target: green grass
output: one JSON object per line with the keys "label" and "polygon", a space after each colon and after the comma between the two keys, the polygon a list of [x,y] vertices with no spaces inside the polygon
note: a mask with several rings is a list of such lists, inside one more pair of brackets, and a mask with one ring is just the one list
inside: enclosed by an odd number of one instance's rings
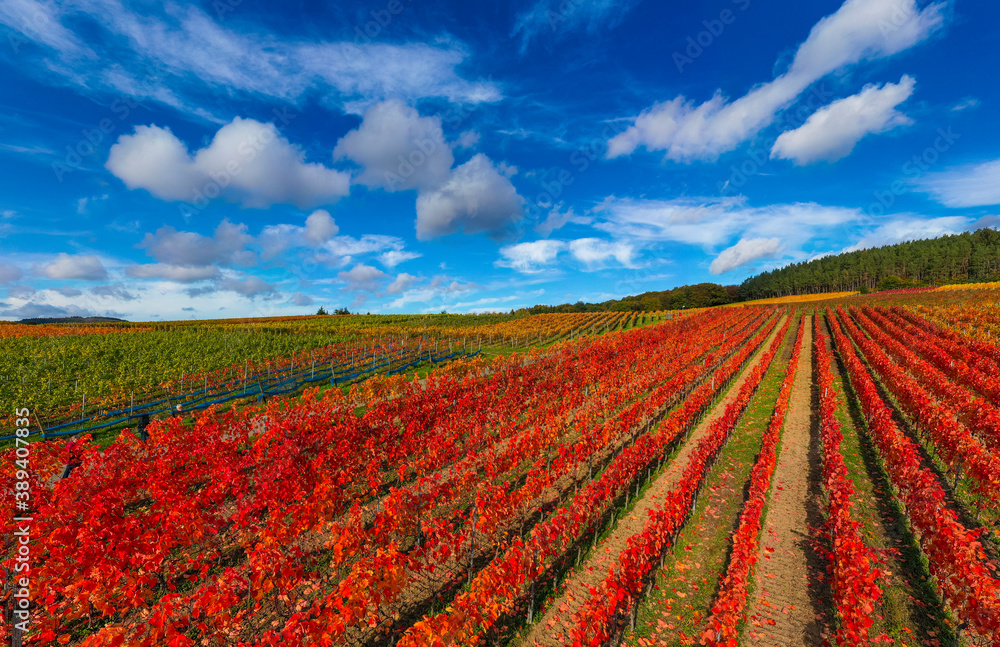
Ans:
{"label": "green grass", "polygon": [[626,635],[625,644],[640,645],[639,640],[656,640],[658,645],[696,644],[717,593],[718,585],[726,570],[731,548],[730,539],[744,506],[747,484],[776,404],[796,330],[794,322],[784,340],[783,352],[779,352],[728,443],[722,448],[716,464],[707,475],[705,487],[689,523],[684,526],[673,549],[667,556],[664,568],[659,571],[651,594],[640,603],[634,631]]}
{"label": "green grass", "polygon": [[[952,627],[953,620],[946,611],[929,572],[927,560],[907,523],[905,510],[892,493],[890,481],[870,440],[868,430],[855,395],[843,378],[835,372],[834,381],[838,404],[835,414],[842,427],[843,438],[841,447],[848,473],[856,491],[852,511],[854,518],[861,523],[867,542],[885,559],[885,566],[897,573],[883,582],[883,600],[875,616],[872,636],[883,632],[901,644],[932,644],[935,639],[944,647],[959,645]],[[878,518],[885,532],[879,529]]]}

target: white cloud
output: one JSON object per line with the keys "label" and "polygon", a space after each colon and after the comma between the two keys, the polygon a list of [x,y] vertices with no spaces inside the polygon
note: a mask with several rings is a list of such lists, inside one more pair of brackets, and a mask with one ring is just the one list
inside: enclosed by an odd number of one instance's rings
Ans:
{"label": "white cloud", "polygon": [[21,279],[24,273],[18,268],[16,266],[0,262],[0,284],[6,284],[13,283]]}
{"label": "white cloud", "polygon": [[18,285],[12,286],[8,289],[8,298],[25,299],[29,299],[35,295],[38,291],[34,288],[30,286]]}
{"label": "white cloud", "polygon": [[349,159],[364,167],[354,182],[367,186],[384,188],[389,191],[436,188],[446,181],[454,160],[450,144],[445,143],[440,117],[421,117],[416,110],[396,99],[373,105],[365,114],[362,124],[339,141],[333,153],[334,159]]}
{"label": "white cloud", "polygon": [[92,281],[106,280],[108,276],[107,271],[99,258],[92,255],[71,255],[61,252],[53,261],[37,269],[36,273],[51,279],[70,279]]}
{"label": "white cloud", "polygon": [[147,233],[139,247],[146,249],[147,254],[162,264],[189,267],[201,267],[213,265],[254,265],[257,256],[246,248],[254,239],[246,233],[246,225],[231,223],[227,220],[223,220],[210,238],[194,232],[179,231],[169,226],[162,227],[153,234]]}
{"label": "white cloud", "polygon": [[933,238],[951,234],[956,234],[968,230],[973,221],[964,217],[943,217],[926,219],[914,216],[896,218],[888,222],[879,225],[870,231],[855,244],[842,251],[852,251],[895,244],[903,242]]}
{"label": "white cloud", "polygon": [[338,278],[347,283],[345,290],[349,291],[375,293],[378,289],[380,284],[388,275],[374,267],[362,264],[356,264],[351,270],[338,273]]}
{"label": "white cloud", "polygon": [[408,290],[412,285],[421,279],[418,277],[404,272],[399,274],[390,285],[386,288],[386,294],[391,295],[395,295],[400,294]]}
{"label": "white cloud", "polygon": [[592,34],[603,28],[614,29],[635,6],[639,4],[640,0],[558,0],[537,0],[531,7],[518,16],[512,35],[521,35],[521,53],[525,52],[533,39],[540,37],[556,37],[570,31],[585,30]]}
{"label": "white cloud", "polygon": [[[95,295],[117,301],[133,301],[139,298],[137,295],[129,291],[127,287],[121,284],[109,285],[96,286],[90,289],[90,292]],[[65,296],[72,296],[65,293],[62,294]]]}
{"label": "white cloud", "polygon": [[781,250],[782,246],[781,238],[753,238],[751,239],[741,239],[734,245],[721,252],[712,262],[709,269],[712,274],[719,275],[747,264],[761,258],[775,257]]}
{"label": "white cloud", "polygon": [[255,208],[266,208],[276,204],[291,204],[304,209],[332,203],[349,193],[350,175],[315,163],[305,163],[305,152],[281,136],[273,124],[238,118],[220,128],[208,146],[190,154],[186,146],[168,129],[155,126],[137,126],[134,134],[121,136],[111,148],[106,168],[131,189],[145,189],[158,198],[173,201],[183,201],[201,206],[216,198]]}
{"label": "white cloud", "polygon": [[333,266],[342,267],[351,263],[358,256],[378,254],[381,262],[389,268],[392,261],[404,262],[416,253],[404,251],[405,242],[400,238],[394,236],[367,234],[357,238],[344,235],[336,236],[323,245],[321,254],[316,255],[316,260]]}
{"label": "white cloud", "polygon": [[958,112],[979,107],[980,103],[981,103],[979,99],[973,97],[969,97],[961,101],[957,104],[952,107],[950,111]]}
{"label": "white cloud", "polygon": [[770,82],[757,86],[744,96],[730,103],[720,91],[699,106],[682,96],[655,105],[639,115],[632,126],[609,141],[607,157],[612,158],[630,154],[642,145],[651,151],[665,151],[667,158],[676,161],[713,160],[723,153],[734,149],[772,123],[779,112],[788,107],[813,83],[831,73],[866,60],[875,60],[893,55],[920,43],[941,27],[944,21],[944,3],[933,3],[919,10],[915,0],[847,0],[837,11],[818,22],[797,50],[788,70]]}
{"label": "white cloud", "polygon": [[541,240],[537,241],[521,243],[505,246],[500,249],[501,258],[494,263],[499,267],[510,268],[523,273],[536,273],[541,271],[555,260],[559,253],[567,248],[565,241],[552,240]]}
{"label": "white cloud", "polygon": [[304,227],[287,224],[269,225],[264,228],[258,237],[257,241],[262,248],[262,258],[270,259],[291,248],[300,247],[319,248],[331,241],[339,233],[339,229],[334,220],[326,210],[317,210],[308,216]]}
{"label": "white cloud", "polygon": [[160,279],[183,283],[195,282],[217,278],[220,273],[217,266],[185,266],[157,263],[149,264],[133,265],[126,267],[125,272],[129,277],[141,279]]}
{"label": "white cloud", "polygon": [[544,220],[535,226],[535,231],[541,235],[546,236],[568,224],[577,224],[586,225],[591,224],[592,218],[577,215],[572,207],[562,212],[562,205],[561,203],[552,208]]}
{"label": "white cloud", "polygon": [[[453,298],[457,295],[475,291],[481,288],[477,285],[470,282],[463,283],[443,276],[436,276],[431,280],[430,284],[417,288],[406,289],[394,300],[382,306],[381,311],[408,308],[412,311],[411,304],[425,304],[436,302],[440,304],[443,300]],[[436,310],[440,311],[442,305],[437,305]],[[436,311],[433,307],[427,311]]]}
{"label": "white cloud", "polygon": [[569,242],[569,250],[572,256],[592,269],[605,266],[608,260],[613,259],[620,265],[624,267],[633,267],[633,257],[635,250],[632,244],[621,242],[614,242],[596,238],[584,238],[575,240]]}
{"label": "white cloud", "polygon": [[335,106],[355,110],[385,98],[400,97],[409,102],[432,96],[459,103],[496,102],[503,96],[495,83],[464,79],[457,70],[469,59],[467,48],[447,37],[431,43],[356,43],[345,41],[284,39],[265,27],[238,30],[214,19],[193,4],[167,5],[163,15],[144,8],[141,15],[118,0],[80,0],[70,3],[51,3],[38,0],[19,0],[0,5],[0,21],[42,49],[36,52],[22,50],[24,56],[34,56],[36,73],[49,83],[57,82],[106,94],[138,96],[207,118],[213,116],[197,108],[204,96],[253,95],[274,101],[294,103],[314,95]]}
{"label": "white cloud", "polygon": [[1000,204],[1000,159],[977,164],[972,164],[946,171],[928,174],[917,183],[921,190],[930,194],[940,203],[953,208],[966,207],[989,206]]}
{"label": "white cloud", "polygon": [[467,234],[487,232],[496,237],[505,235],[510,226],[523,218],[523,201],[508,178],[484,154],[477,154],[467,162],[456,168],[445,183],[434,190],[420,193],[417,200],[417,238],[425,240],[453,233],[461,229]]}
{"label": "white cloud", "polygon": [[860,210],[825,206],[812,203],[778,204],[761,207],[748,207],[743,198],[690,198],[670,200],[641,200],[611,197],[605,200],[594,212],[598,219],[594,226],[618,239],[645,241],[669,241],[701,246],[707,250],[726,244],[737,237],[759,238],[780,237],[792,248],[807,241],[818,231],[829,231],[861,222],[865,217]]}
{"label": "white cloud", "polygon": [[301,292],[298,292],[293,295],[291,299],[291,303],[297,306],[301,306],[301,307],[313,305],[314,301],[312,297]]}
{"label": "white cloud", "polygon": [[278,295],[276,287],[268,283],[259,277],[255,276],[250,276],[242,279],[227,277],[218,282],[216,289],[220,291],[228,291],[236,293],[251,299],[253,299],[259,296],[270,297]]}
{"label": "white cloud", "polygon": [[474,147],[479,143],[481,138],[479,133],[474,130],[468,130],[461,133],[455,143],[455,147],[469,149]]}
{"label": "white cloud", "polygon": [[793,160],[798,166],[823,161],[833,162],[849,155],[860,140],[870,134],[883,133],[899,126],[912,124],[912,120],[895,108],[912,96],[915,83],[913,77],[904,75],[898,84],[868,85],[858,94],[836,101],[812,114],[800,128],[781,133],[773,147],[770,157]]}
{"label": "white cloud", "polygon": [[327,210],[316,210],[307,217],[305,227],[304,238],[309,242],[317,246],[327,242],[339,233],[339,228]]}
{"label": "white cloud", "polygon": [[421,257],[421,253],[394,250],[390,250],[382,254],[378,257],[380,262],[388,268],[393,268],[401,263]]}
{"label": "white cloud", "polygon": [[[52,290],[65,297],[76,297],[81,295],[84,293],[80,290],[75,288],[69,287],[63,287],[59,288],[55,288]],[[32,294],[34,291],[32,288]]]}

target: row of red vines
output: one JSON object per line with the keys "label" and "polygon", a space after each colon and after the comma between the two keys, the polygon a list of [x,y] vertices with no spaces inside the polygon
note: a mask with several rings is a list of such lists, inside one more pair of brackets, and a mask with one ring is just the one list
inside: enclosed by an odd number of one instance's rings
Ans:
{"label": "row of red vines", "polygon": [[[526,539],[515,541],[502,557],[494,561],[478,574],[472,583],[469,591],[458,596],[447,611],[424,619],[413,626],[399,642],[399,647],[416,647],[453,644],[470,644],[478,640],[503,617],[512,612],[518,600],[523,599],[531,584],[542,578],[554,564],[603,519],[614,502],[640,478],[642,474],[663,457],[668,446],[688,429],[728,380],[768,336],[778,321],[774,319],[747,344],[743,335],[728,342],[741,350],[714,372],[714,381],[697,388],[653,433],[640,436],[631,447],[627,447],[602,474],[579,492],[568,506],[559,509],[547,520],[534,527]],[[670,395],[700,376],[690,370],[657,389],[635,414],[635,419],[641,420],[654,413]]]}
{"label": "row of red vines", "polygon": [[[554,485],[556,480],[569,469],[575,474],[581,462],[586,462],[588,456],[606,447],[638,426],[661,405],[673,398],[692,380],[704,372],[700,365],[691,367],[668,382],[669,389],[658,389],[646,399],[641,399],[620,414],[590,429],[579,452],[570,452],[562,447],[557,458],[548,467],[542,459],[535,466],[527,481],[536,495],[546,488]],[[280,634],[270,634],[262,639],[263,644],[296,644],[319,628],[333,626],[332,636],[342,632],[339,622],[351,607],[344,591],[340,590],[315,604],[309,612],[293,617]],[[470,519],[447,539],[442,536],[435,543],[448,549],[422,563],[411,560],[405,564],[406,571],[435,573],[447,567],[448,559],[464,546],[469,546],[474,521],[475,532],[481,545],[491,544],[496,551],[511,542],[496,534],[496,523],[491,524],[481,517],[475,520]],[[506,497],[489,498],[488,490],[480,489],[473,511],[488,512],[492,519],[510,519],[518,516],[521,511]],[[645,352],[643,360],[655,366],[670,367],[678,356],[679,349],[673,349],[670,343],[660,348],[652,347],[653,352]],[[714,362],[716,357],[727,352],[729,348],[740,344],[743,334],[734,335],[707,359],[706,363]],[[700,349],[699,354],[720,343],[716,335],[700,343],[691,344],[691,337],[684,339],[684,344]],[[677,369],[668,369],[658,374],[662,380]],[[392,601],[392,596],[386,596],[379,602],[384,605]],[[462,574],[462,564],[457,564],[456,574]],[[532,497],[522,497],[521,502],[529,502]],[[509,578],[511,572],[505,569],[505,573]],[[719,331],[724,335],[731,331]],[[650,384],[660,381],[655,379]]]}
{"label": "row of red vines", "polygon": [[945,337],[920,328],[891,310],[879,308],[874,310],[888,321],[898,326],[897,330],[906,335],[907,345],[955,381],[974,390],[994,403],[1000,403],[1000,369],[990,360],[984,360],[961,345]]}
{"label": "row of red vines", "polygon": [[995,647],[1000,646],[1000,583],[994,574],[995,568],[987,557],[979,540],[983,530],[970,530],[959,521],[956,513],[947,507],[945,492],[934,473],[922,466],[917,445],[899,429],[893,420],[891,409],[885,405],[873,380],[866,367],[857,356],[851,342],[841,328],[841,316],[832,315],[835,343],[863,411],[871,438],[924,551],[928,558],[928,565],[942,595],[976,634],[987,639]]}
{"label": "row of red vines", "polygon": [[[387,542],[381,555],[369,553],[352,566],[351,574],[341,582],[333,593],[318,600],[307,610],[294,615],[280,633],[280,644],[294,644],[323,626],[334,638],[355,626],[379,626],[392,615],[390,607],[404,594],[406,588],[419,581],[426,586],[446,572],[454,579],[464,574],[466,561],[455,558],[470,546],[473,532],[479,545],[500,548],[512,521],[523,516],[523,509],[568,472],[576,473],[581,462],[605,450],[632,428],[635,422],[635,406],[602,422],[594,421],[580,442],[563,444],[554,448],[557,457],[550,461],[538,459],[547,453],[547,442],[566,426],[559,422],[533,429],[536,439],[509,444],[509,453],[515,458],[504,463],[492,457],[486,474],[474,473],[458,491],[476,491],[475,503],[456,519],[456,524],[439,526],[434,532],[426,531],[422,549],[408,552],[391,540]],[[650,386],[677,371],[669,359],[678,359],[681,366],[707,351],[715,343],[686,345],[696,350],[685,351],[678,337],[637,358],[636,370],[628,373],[632,381],[621,389],[610,411],[636,394],[645,393]],[[507,465],[498,472],[504,475],[526,459],[536,461],[523,486],[511,492],[512,478],[495,484],[498,473],[491,470]],[[370,572],[390,571],[396,575],[379,592],[377,600],[373,599]],[[419,529],[422,515],[407,508],[403,506],[395,514]],[[390,518],[384,530],[375,529],[387,539],[394,529]],[[270,633],[260,641],[267,644],[279,638],[277,633]],[[439,498],[426,500],[432,505],[440,505]],[[595,397],[608,408],[608,398]]]}
{"label": "row of red vines", "polygon": [[759,552],[759,540],[763,513],[777,462],[779,441],[789,407],[791,392],[797,372],[805,330],[805,316],[800,321],[791,357],[786,368],[784,377],[769,425],[763,437],[762,447],[750,475],[748,496],[737,527],[731,538],[732,549],[728,566],[702,637],[702,644],[713,646],[736,647],[741,627],[746,618],[748,587]]}
{"label": "row of red vines", "polygon": [[927,393],[920,381],[912,377],[881,349],[892,345],[892,341],[882,331],[872,330],[872,339],[868,339],[842,309],[837,308],[848,333],[861,349],[864,356],[875,372],[900,404],[904,412],[913,417],[920,428],[928,432],[936,448],[940,450],[946,462],[955,470],[959,470],[964,466],[973,480],[974,490],[1000,503],[1000,458],[994,455],[959,422],[951,409],[942,405]]}
{"label": "row of red vines", "polygon": [[874,638],[869,634],[874,621],[873,613],[878,606],[883,592],[879,585],[886,575],[878,566],[879,561],[873,550],[864,539],[860,524],[852,514],[852,502],[856,494],[841,451],[842,431],[835,413],[837,404],[831,365],[833,357],[827,346],[828,336],[821,330],[820,317],[816,316],[814,323],[814,348],[816,385],[819,395],[820,432],[823,448],[823,471],[824,487],[828,500],[824,530],[829,540],[827,557],[831,592],[838,620],[838,626],[833,643],[842,647],[867,646],[881,642],[882,636]]}
{"label": "row of red vines", "polygon": [[984,371],[991,374],[1000,374],[1000,348],[981,340],[967,337],[922,318],[914,313],[895,305],[891,309],[893,313],[914,325],[930,333],[935,337],[940,337],[966,350],[969,354],[967,361]]}
{"label": "row of red vines", "polygon": [[852,310],[862,328],[877,341],[884,342],[890,354],[909,369],[932,393],[957,412],[960,420],[988,447],[995,452],[1000,448],[1000,411],[987,400],[975,397],[965,388],[951,381],[946,374],[910,350],[920,345],[920,341],[913,337],[873,310],[865,308],[859,311]]}
{"label": "row of red vines", "polygon": [[628,539],[626,548],[611,567],[607,576],[574,616],[570,636],[574,647],[602,645],[610,638],[620,619],[619,613],[630,609],[640,596],[646,581],[662,554],[669,547],[696,504],[697,497],[711,464],[727,441],[768,370],[791,324],[789,316],[765,353],[750,371],[735,398],[720,417],[714,420],[690,457],[677,487],[666,495],[664,503],[653,508],[643,530]]}
{"label": "row of red vines", "polygon": [[[546,402],[568,377],[587,379],[588,362],[572,362],[565,351],[554,360],[540,360],[525,367],[521,359],[497,362],[489,378],[432,379],[427,388],[411,387],[405,396],[374,406],[359,420],[341,400],[323,401],[310,396],[293,406],[277,401],[260,415],[208,414],[200,417],[193,430],[174,423],[152,428],[152,442],[142,445],[127,436],[103,452],[88,449],[81,458],[83,464],[69,480],[60,482],[38,509],[46,508],[40,533],[45,558],[36,574],[48,591],[38,639],[49,643],[60,629],[85,616],[108,616],[143,606],[166,590],[173,590],[182,578],[206,582],[220,560],[246,549],[256,572],[271,575],[255,588],[255,595],[268,591],[277,577],[292,577],[302,555],[295,545],[278,550],[281,542],[338,515],[384,488],[385,471],[403,446],[433,448],[441,460],[425,463],[406,477],[452,459],[441,447],[481,448],[483,441],[463,443],[454,424],[436,424],[494,409],[517,419],[527,402]],[[248,586],[233,569],[225,569],[187,598],[168,593],[147,622],[154,629],[143,635],[114,626],[87,641],[93,644],[150,643],[165,637],[178,640],[183,624],[175,627],[171,617],[178,608],[223,629],[235,618],[228,608]],[[489,414],[478,425],[499,427],[503,419]],[[604,359],[619,357],[619,347],[605,343]],[[429,425],[445,434],[437,444],[427,433]],[[695,328],[686,318],[677,332]],[[703,324],[725,320],[725,316],[704,318]],[[408,421],[402,434],[397,420]],[[277,553],[281,561],[268,562]]]}

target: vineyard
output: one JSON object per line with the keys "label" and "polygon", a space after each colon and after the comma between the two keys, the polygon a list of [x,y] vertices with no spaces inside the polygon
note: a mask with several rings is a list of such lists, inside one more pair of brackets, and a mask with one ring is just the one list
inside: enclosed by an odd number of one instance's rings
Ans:
{"label": "vineyard", "polygon": [[[2,327],[4,402],[16,403],[7,428],[30,427],[31,435],[1,451],[0,483],[6,493],[2,640],[32,645],[116,646],[277,645],[577,647],[687,645],[1000,646],[1000,308],[995,285],[965,290],[902,291],[865,296],[849,293],[687,312],[403,317],[322,317],[164,324]],[[106,423],[117,432],[105,443],[91,439],[90,428]],[[27,615],[32,621],[23,637],[16,622]],[[30,588],[14,575],[30,572]]]}
{"label": "vineyard", "polygon": [[[667,313],[542,314],[525,318],[491,315],[301,317],[159,324],[47,325],[0,324],[0,391],[5,402],[18,402],[35,412],[37,424],[49,438],[89,431],[117,430],[149,416],[202,410],[214,404],[295,393],[312,384],[348,385],[378,374],[392,374],[429,367],[458,358],[543,346],[571,337],[647,325],[674,315]],[[13,427],[14,418],[6,411],[3,417],[7,427]]]}

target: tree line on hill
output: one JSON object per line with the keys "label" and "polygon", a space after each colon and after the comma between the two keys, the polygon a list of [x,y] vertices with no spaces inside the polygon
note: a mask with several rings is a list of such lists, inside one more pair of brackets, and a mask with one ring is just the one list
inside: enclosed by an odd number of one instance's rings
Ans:
{"label": "tree line on hill", "polygon": [[759,299],[820,293],[854,291],[865,292],[941,284],[1000,280],[1000,231],[985,228],[977,231],[844,253],[793,264],[746,279],[740,286],[727,286],[711,283],[683,286],[665,291],[651,292],[598,303],[580,302],[555,306],[538,305],[515,312],[529,314],[568,312],[639,311],[674,310],[714,306]]}
{"label": "tree line on hill", "polygon": [[868,291],[928,285],[996,280],[1000,275],[1000,230],[981,229],[976,231],[845,253],[790,265],[749,278],[739,287],[740,300],[745,300],[827,292]]}

